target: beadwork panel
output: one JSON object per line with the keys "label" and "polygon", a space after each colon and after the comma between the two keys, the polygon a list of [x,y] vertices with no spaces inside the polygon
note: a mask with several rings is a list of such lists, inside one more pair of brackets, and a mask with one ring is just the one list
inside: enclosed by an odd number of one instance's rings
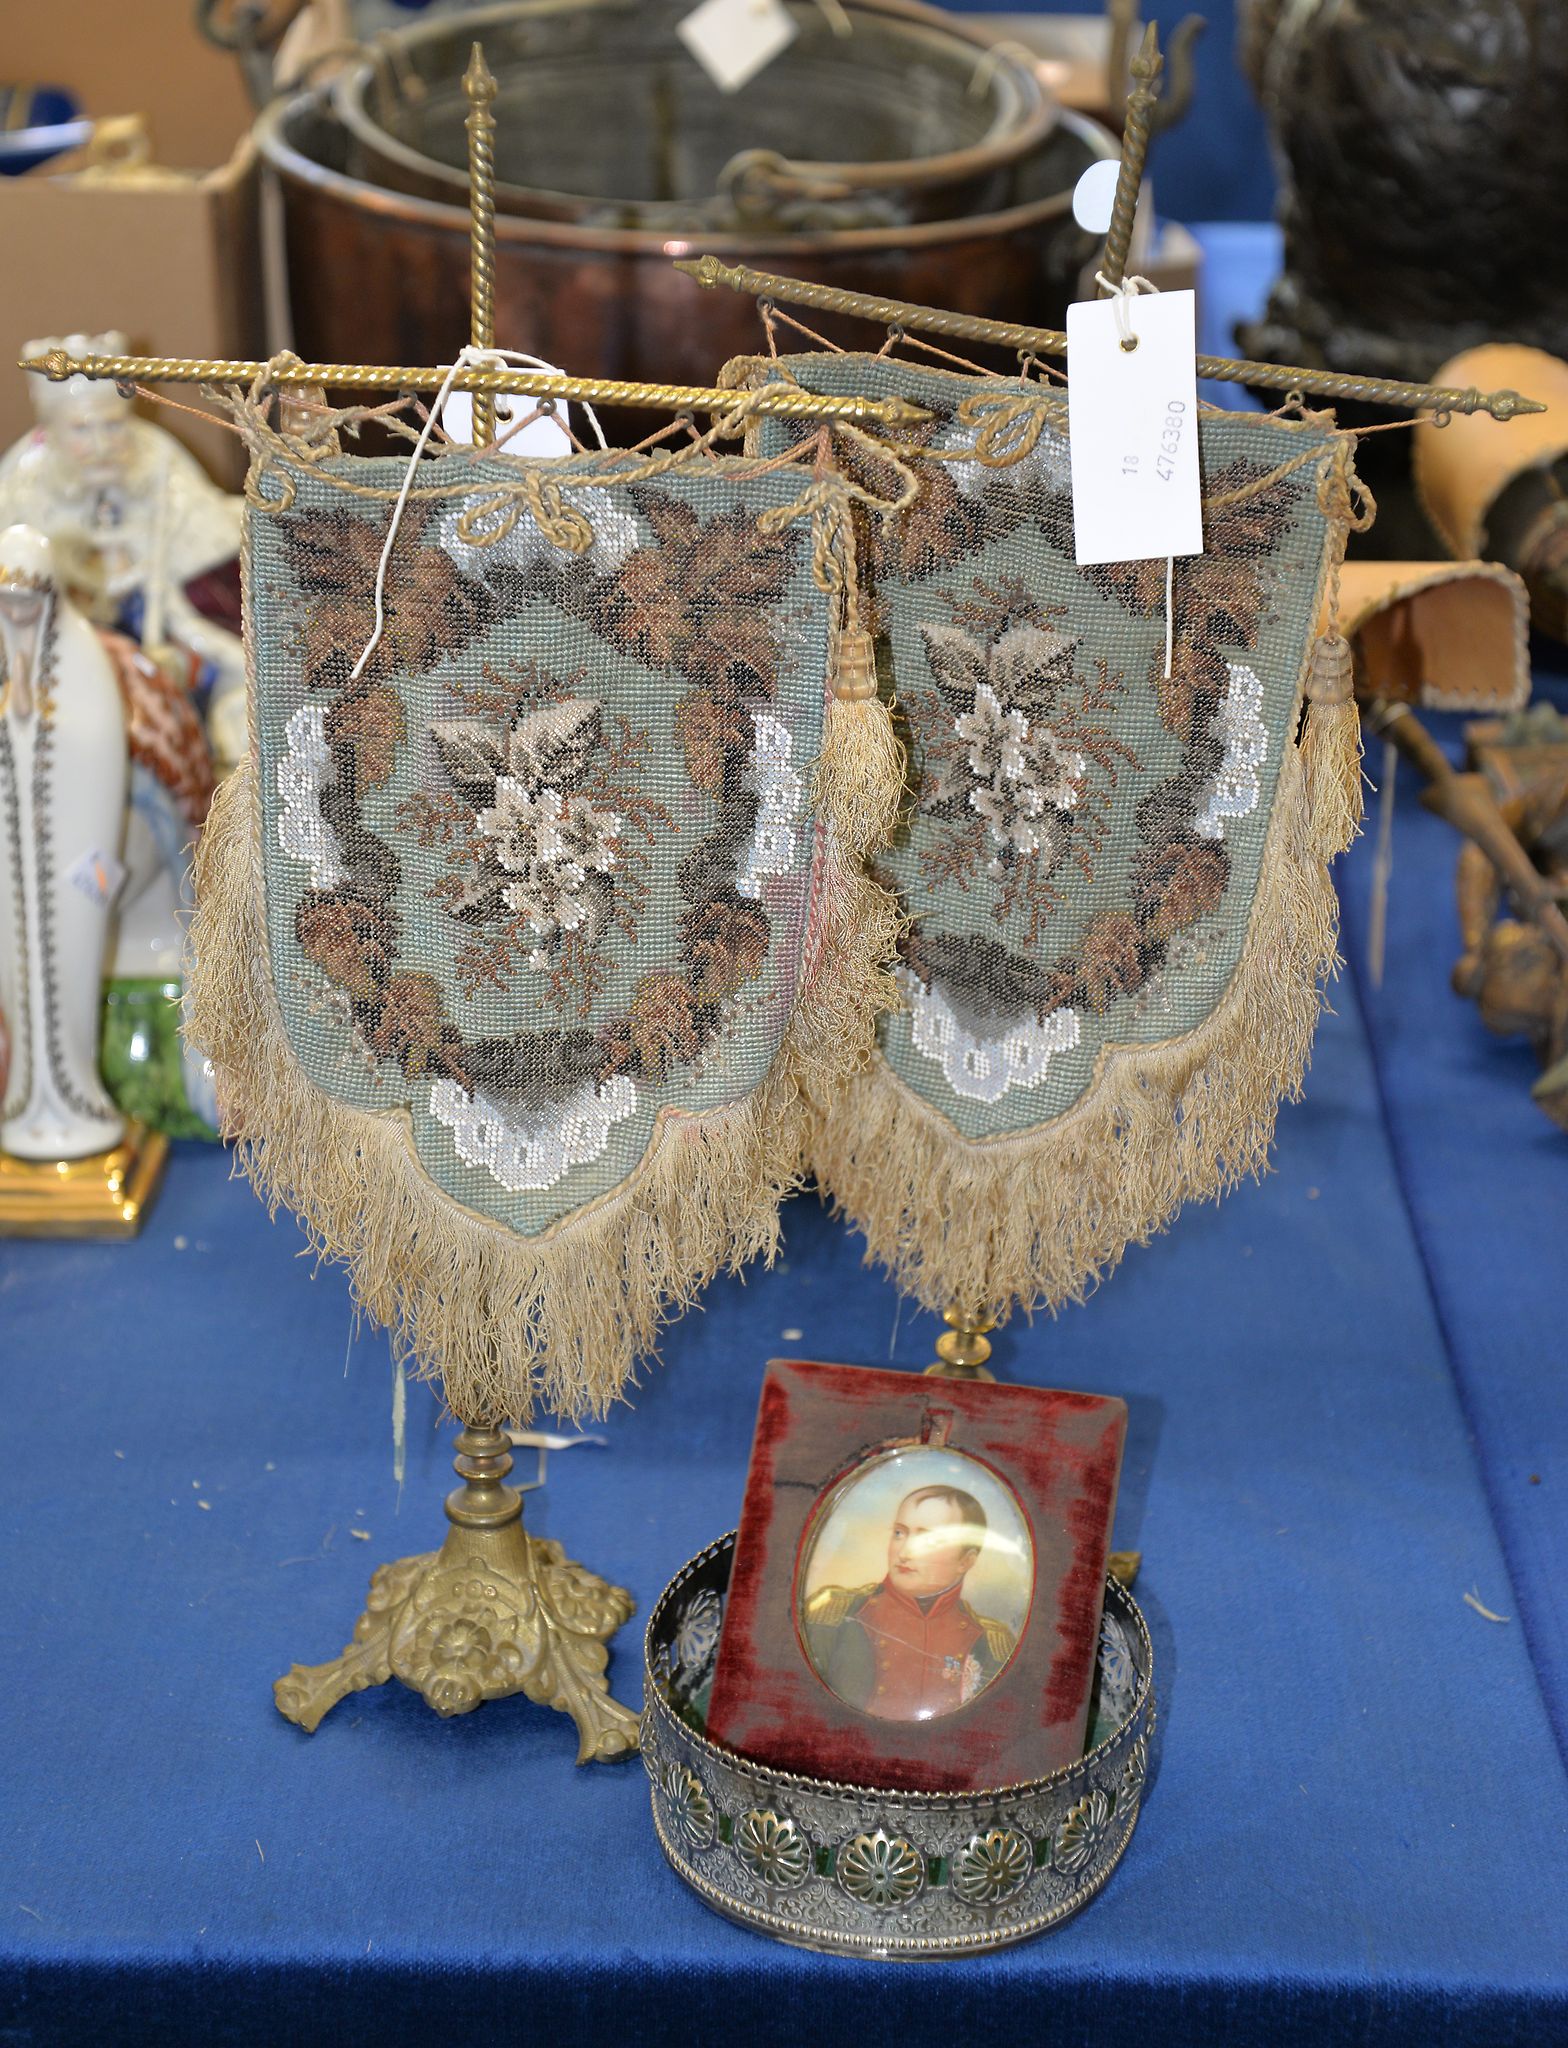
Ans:
{"label": "beadwork panel", "polygon": [[[1313,634],[1330,536],[1318,486],[1335,437],[1320,424],[1235,415],[1201,422],[1206,553],[1173,564],[1170,668],[1166,669],[1166,563],[1074,565],[1065,403],[1040,390],[850,355],[785,358],[777,368],[813,390],[907,395],[938,416],[899,447],[921,482],[914,508],[867,530],[872,608],[910,748],[913,801],[880,870],[911,917],[899,969],[909,1008],[883,1021],[880,1047],[897,1077],[968,1139],[1023,1132],[1060,1117],[1084,1096],[1105,1047],[1153,1044],[1189,1034],[1213,1012],[1234,974],[1252,911],[1284,748],[1295,745],[1299,683]],[[764,421],[757,442],[770,451],[792,430]]]}
{"label": "beadwork panel", "polygon": [[482,501],[519,474],[516,464],[466,464],[450,492],[428,485],[411,497],[387,567],[384,628],[371,653],[377,570],[402,465],[331,458],[283,492],[276,471],[262,472],[249,520],[246,561],[269,940],[275,988],[293,1054],[313,1083],[352,1107],[407,1115],[423,1169],[459,1203],[531,1236],[622,1184],[647,1155],[661,1117],[716,1111],[751,1094],[778,1055],[798,986],[812,904],[814,833],[807,788],[823,735],[826,615],[812,576],[810,536],[787,519],[799,474],[736,475],[732,463],[633,484],[574,485],[565,500],[592,531],[581,551],[514,501],[504,516]]}

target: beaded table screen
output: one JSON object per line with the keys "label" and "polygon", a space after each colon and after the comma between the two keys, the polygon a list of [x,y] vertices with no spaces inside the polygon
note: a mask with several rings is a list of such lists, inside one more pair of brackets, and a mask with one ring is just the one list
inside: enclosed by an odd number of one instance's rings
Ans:
{"label": "beaded table screen", "polygon": [[[1279,1098],[1298,1088],[1335,945],[1335,900],[1323,864],[1349,837],[1359,813],[1359,744],[1348,676],[1332,675],[1302,729],[1319,607],[1352,518],[1350,442],[1322,418],[1207,413],[1201,423],[1205,553],[1173,564],[1169,619],[1165,561],[1075,566],[1065,401],[1047,388],[850,354],[810,354],[731,365],[735,380],[788,378],[813,391],[904,395],[933,410],[938,423],[891,444],[920,481],[913,507],[865,527],[863,611],[910,751],[912,797],[879,872],[908,915],[897,971],[904,1004],[882,1021],[877,1056],[812,1134],[818,1176],[901,1283],[934,1309],[955,1302],[992,1309],[1074,1297],[1188,1199],[1215,1194],[1265,1162]],[[751,429],[759,452],[783,447],[793,429],[765,419]]]}
{"label": "beaded table screen", "polygon": [[714,1270],[772,1247],[779,1196],[803,1167],[802,1068],[841,1073],[865,1054],[885,983],[893,912],[855,860],[876,803],[826,829],[811,779],[834,722],[824,716],[832,608],[821,582],[820,523],[848,493],[834,479],[738,458],[431,459],[395,515],[406,465],[299,447],[253,418],[244,586],[252,687],[252,758],[221,795],[204,853],[193,1030],[213,1059],[249,1172],[351,1267],[361,1303],[401,1333],[465,1420],[523,1415],[537,1392],[564,1413],[599,1407],[618,1391],[670,1303],[685,1303]]}

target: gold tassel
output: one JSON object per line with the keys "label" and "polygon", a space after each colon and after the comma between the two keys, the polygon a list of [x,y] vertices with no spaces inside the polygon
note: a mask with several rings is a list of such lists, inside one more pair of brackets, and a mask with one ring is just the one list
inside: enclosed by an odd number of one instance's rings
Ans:
{"label": "gold tassel", "polygon": [[878,851],[892,833],[906,784],[906,757],[886,704],[879,695],[874,641],[870,633],[856,624],[837,635],[830,675],[830,696],[816,781],[816,802],[839,836],[841,856],[852,865]]}
{"label": "gold tassel", "polygon": [[1354,694],[1354,666],[1351,648],[1342,635],[1332,630],[1315,641],[1304,688],[1308,716],[1301,746],[1310,810],[1309,843],[1324,862],[1345,851],[1359,833],[1363,815],[1360,720]]}

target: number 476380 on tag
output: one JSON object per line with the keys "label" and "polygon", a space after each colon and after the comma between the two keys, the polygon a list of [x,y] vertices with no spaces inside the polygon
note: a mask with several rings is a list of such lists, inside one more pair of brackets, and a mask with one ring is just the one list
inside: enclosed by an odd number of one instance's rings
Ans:
{"label": "number 476380 on tag", "polygon": [[1070,305],[1067,316],[1069,416],[1076,561],[1082,564],[1190,555],[1203,552],[1196,388],[1194,293],[1187,291],[1136,296],[1126,304],[1126,322],[1136,346],[1126,348],[1116,303],[1110,299]]}

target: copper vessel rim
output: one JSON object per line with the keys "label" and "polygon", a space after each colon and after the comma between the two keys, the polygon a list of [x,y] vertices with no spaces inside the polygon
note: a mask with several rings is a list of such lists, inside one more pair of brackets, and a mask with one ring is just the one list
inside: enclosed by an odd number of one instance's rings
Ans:
{"label": "copper vessel rim", "polygon": [[[866,173],[874,170],[876,187],[961,182],[1011,167],[1047,140],[1064,114],[1035,68],[1005,53],[996,63],[995,77],[1021,80],[1023,118],[1018,128],[999,141],[989,137],[967,148],[913,158],[879,159],[870,164],[790,157],[790,171],[827,182],[867,182]],[[385,71],[382,62],[371,52],[332,81],[326,92],[344,129],[361,144],[419,176],[451,188],[455,204],[466,205],[467,170],[422,153],[375,121],[369,112],[368,84]],[[940,36],[967,45],[983,58],[995,47],[994,40],[964,24],[962,17],[944,15],[913,0],[845,0],[848,7],[901,23],[930,39]],[[420,22],[399,37],[405,55],[420,45],[455,37],[459,42],[497,27],[566,9],[552,4],[528,10],[512,4],[469,15]],[[535,203],[615,205],[618,199],[501,182],[496,192],[509,202],[523,197]]]}
{"label": "copper vessel rim", "polygon": [[[883,228],[850,229],[807,235],[732,232],[673,235],[650,230],[602,229],[517,215],[496,216],[496,242],[660,259],[697,252],[742,256],[766,253],[805,259],[861,253],[897,253],[1002,236],[1071,213],[1071,187],[1003,212]],[[331,118],[325,92],[316,88],[275,103],[259,116],[254,131],[257,148],[265,161],[280,174],[360,210],[467,237],[471,223],[467,207],[395,193],[315,162],[287,138],[288,123],[308,111]],[[1059,111],[1057,127],[1074,135],[1098,160],[1115,157],[1117,146],[1108,129],[1065,107]]]}

